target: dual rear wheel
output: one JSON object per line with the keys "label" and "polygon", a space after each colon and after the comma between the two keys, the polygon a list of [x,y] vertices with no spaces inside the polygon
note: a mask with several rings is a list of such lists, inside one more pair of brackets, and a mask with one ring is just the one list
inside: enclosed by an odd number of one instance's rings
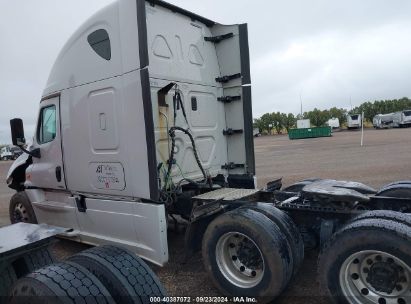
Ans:
{"label": "dual rear wheel", "polygon": [[400,304],[411,303],[411,220],[409,215],[390,211],[369,211],[356,218],[334,234],[331,239],[323,248],[319,258],[319,280],[321,289],[325,296],[335,303],[354,304]]}
{"label": "dual rear wheel", "polygon": [[[381,210],[366,212],[358,216],[338,230],[325,245],[322,249],[319,258],[319,279],[322,295],[327,297],[330,302],[345,304],[400,304],[411,303],[411,215],[390,211]],[[279,210],[267,210],[265,206],[253,205],[231,211],[217,217],[208,227],[203,239],[203,260],[206,268],[215,284],[223,294],[256,297],[265,302],[275,299],[284,289],[300,265],[303,258],[303,245],[297,229],[294,224],[285,213]]]}
{"label": "dual rear wheel", "polygon": [[[300,265],[303,258],[303,244],[298,231],[291,219],[283,212],[267,204],[256,204],[236,209],[219,216],[210,223],[204,235],[202,250],[204,265],[214,283],[223,294],[229,295],[257,297],[264,301],[270,301],[279,295],[284,289]],[[296,234],[296,239],[292,236]]]}

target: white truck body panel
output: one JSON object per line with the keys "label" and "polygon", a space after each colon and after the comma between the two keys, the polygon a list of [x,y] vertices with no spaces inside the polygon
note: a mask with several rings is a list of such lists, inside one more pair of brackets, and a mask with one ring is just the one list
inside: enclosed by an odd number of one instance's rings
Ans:
{"label": "white truck body panel", "polygon": [[163,265],[168,261],[168,256],[165,211],[162,205],[147,204],[139,202],[97,198],[86,198],[87,212],[79,212],[77,207],[76,198],[67,193],[61,193],[39,190],[26,190],[39,222],[73,229],[66,236],[75,238],[75,240],[94,245],[106,244],[121,245],[127,247],[146,259],[158,265]]}
{"label": "white truck body panel", "polygon": [[[160,202],[160,183],[164,184],[164,176],[157,167],[168,162],[170,139],[168,133],[170,127],[176,125],[190,130],[194,138],[201,163],[208,176],[236,174],[254,175],[255,168],[254,159],[247,25],[224,26],[161,1],[118,0],[94,15],[77,30],[63,48],[53,67],[40,104],[40,113],[49,107],[55,108],[55,118],[51,122],[39,116],[38,129],[30,149],[40,149],[41,158],[33,158],[33,162],[26,170],[26,190],[39,222],[58,225],[73,230],[68,234],[80,241],[93,244],[114,243],[126,245],[147,260],[162,266],[168,259],[166,213],[164,204]],[[175,183],[188,179],[201,181],[203,176],[195,161],[191,143],[183,133],[176,132],[175,165],[171,175]],[[179,91],[187,116],[187,122],[179,108],[174,122],[173,97]],[[228,34],[229,38],[215,43],[204,38]],[[161,101],[158,91],[171,84],[172,88]],[[223,96],[234,97],[232,102],[218,101]],[[44,132],[49,141],[43,142],[39,135]],[[219,77],[229,77],[226,82],[216,81]],[[225,130],[234,130],[233,135],[225,135]]]}
{"label": "white truck body panel", "polygon": [[38,189],[26,189],[25,191],[31,202],[36,215],[37,220],[41,223],[49,223],[47,224],[73,229],[73,232],[79,233],[80,229],[77,219],[77,206],[74,198],[69,193],[59,192],[54,192]]}
{"label": "white truck body panel", "polygon": [[297,120],[297,128],[300,129],[305,128],[309,128],[311,127],[310,120],[308,119],[299,119],[301,120]]}
{"label": "white truck body panel", "polygon": [[[68,189],[83,193],[118,195],[131,198],[133,197],[150,198],[150,189],[148,171],[148,156],[145,141],[144,109],[142,103],[135,102],[136,99],[141,99],[140,72],[134,71],[121,78],[115,78],[96,82],[76,88],[65,90],[61,96],[62,114],[62,125],[64,157]],[[105,188],[98,187],[93,181],[97,178],[105,178],[103,172],[96,172],[97,164],[101,165],[116,164],[124,169],[117,171],[116,178],[126,187],[119,187],[115,185],[109,185]],[[129,151],[137,151],[133,156]],[[69,100],[76,100],[79,102],[73,103]]]}

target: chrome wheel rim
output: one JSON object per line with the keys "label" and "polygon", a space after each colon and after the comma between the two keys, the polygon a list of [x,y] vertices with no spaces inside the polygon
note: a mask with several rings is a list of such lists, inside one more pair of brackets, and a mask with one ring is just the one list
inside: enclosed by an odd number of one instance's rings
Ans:
{"label": "chrome wheel rim", "polygon": [[232,284],[241,288],[252,288],[260,283],[264,274],[264,260],[261,251],[252,239],[242,233],[234,232],[229,232],[220,237],[217,243],[216,250],[216,260],[220,271],[227,280]]}
{"label": "chrome wheel rim", "polygon": [[15,207],[13,213],[13,218],[16,223],[19,222],[29,222],[28,214],[26,209],[22,203],[18,203]]}
{"label": "chrome wheel rim", "polygon": [[340,270],[339,280],[342,291],[344,295],[351,304],[402,304],[411,303],[411,269],[404,261],[397,257],[385,252],[372,250],[358,252],[353,254],[345,260]]}

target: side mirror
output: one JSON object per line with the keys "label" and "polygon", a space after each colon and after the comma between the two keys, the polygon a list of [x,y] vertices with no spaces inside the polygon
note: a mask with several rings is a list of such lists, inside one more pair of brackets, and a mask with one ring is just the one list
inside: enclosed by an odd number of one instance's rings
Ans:
{"label": "side mirror", "polygon": [[22,119],[18,118],[17,118],[10,120],[11,133],[12,141],[13,145],[18,146],[20,147],[25,145],[26,141],[25,140],[24,132],[23,123]]}
{"label": "side mirror", "polygon": [[29,151],[24,148],[26,142],[24,134],[23,122],[21,118],[17,118],[10,120],[11,133],[12,141],[13,145],[20,147],[21,150],[26,153],[32,156],[33,157],[39,158],[41,157],[40,150],[39,148]]}

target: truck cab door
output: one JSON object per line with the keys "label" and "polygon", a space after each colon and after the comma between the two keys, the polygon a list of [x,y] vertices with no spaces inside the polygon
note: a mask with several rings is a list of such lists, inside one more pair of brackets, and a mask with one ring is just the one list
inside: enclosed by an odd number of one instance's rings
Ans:
{"label": "truck cab door", "polygon": [[73,235],[75,235],[79,229],[76,215],[77,211],[76,200],[66,191],[66,185],[64,168],[63,164],[60,107],[60,96],[44,99],[40,104],[40,108],[38,121],[32,145],[29,150],[40,149],[40,158],[32,157],[32,163],[26,170],[26,192],[32,204],[38,222],[67,228],[73,230]]}
{"label": "truck cab door", "polygon": [[27,172],[26,181],[26,186],[31,186],[44,189],[66,189],[62,158],[62,151],[60,125],[60,97],[58,96],[49,99],[43,100],[40,105],[39,117],[35,134],[33,138],[33,143],[30,149],[40,149],[40,158],[33,157],[33,162],[26,172]]}

